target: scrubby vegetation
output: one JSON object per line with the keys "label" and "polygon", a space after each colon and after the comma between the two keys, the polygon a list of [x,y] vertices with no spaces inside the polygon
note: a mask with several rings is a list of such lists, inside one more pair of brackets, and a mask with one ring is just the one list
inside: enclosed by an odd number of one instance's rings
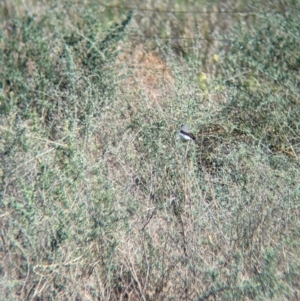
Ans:
{"label": "scrubby vegetation", "polygon": [[[100,4],[96,1],[25,1],[4,1],[1,6],[0,123],[1,230],[0,300],[296,300],[300,298],[300,213],[300,111],[299,86],[300,48],[299,3],[295,1],[265,3],[256,0],[250,7],[245,1],[181,1],[156,4],[148,1],[141,5],[139,1]],[[197,138],[197,144],[180,142],[177,132],[180,123],[188,123]]]}

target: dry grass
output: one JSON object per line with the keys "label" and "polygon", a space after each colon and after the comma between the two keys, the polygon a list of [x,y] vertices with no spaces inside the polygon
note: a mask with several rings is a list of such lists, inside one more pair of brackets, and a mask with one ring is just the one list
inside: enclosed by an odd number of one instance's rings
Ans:
{"label": "dry grass", "polygon": [[[59,4],[53,1],[37,5],[33,0],[17,6],[6,0],[2,5],[1,15],[5,21],[2,31],[0,79],[2,78],[0,105],[1,202],[0,285],[3,300],[251,300],[299,300],[299,157],[300,151],[298,73],[299,66],[297,16],[291,14],[249,15],[216,13],[222,8],[228,10],[249,10],[244,2],[215,3],[203,8],[203,4],[165,2],[159,10],[196,11],[205,9],[216,12],[209,14],[168,14],[136,9],[132,17],[125,7],[106,8],[93,1],[86,1],[85,6],[72,2]],[[178,139],[177,130],[180,123],[189,123],[199,143],[183,143]],[[283,10],[279,3],[274,2],[268,10]],[[170,35],[184,37],[178,40],[157,38]],[[225,44],[214,38],[227,34]],[[286,9],[292,12],[295,7],[290,4]],[[157,39],[145,38],[153,34]]]}

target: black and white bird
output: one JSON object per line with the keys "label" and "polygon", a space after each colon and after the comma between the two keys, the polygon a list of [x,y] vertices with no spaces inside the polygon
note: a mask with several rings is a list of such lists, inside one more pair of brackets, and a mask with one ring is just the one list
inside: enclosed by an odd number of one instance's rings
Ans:
{"label": "black and white bird", "polygon": [[188,126],[182,124],[180,127],[179,131],[179,135],[182,140],[184,141],[188,141],[192,140],[196,142],[196,138],[195,137],[190,131]]}

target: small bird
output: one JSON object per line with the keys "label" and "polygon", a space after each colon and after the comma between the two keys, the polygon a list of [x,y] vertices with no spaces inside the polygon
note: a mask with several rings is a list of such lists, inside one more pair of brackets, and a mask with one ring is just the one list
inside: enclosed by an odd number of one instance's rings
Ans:
{"label": "small bird", "polygon": [[189,141],[192,140],[196,142],[196,138],[195,137],[190,131],[188,126],[186,125],[181,125],[179,131],[179,135],[181,139],[185,141]]}

